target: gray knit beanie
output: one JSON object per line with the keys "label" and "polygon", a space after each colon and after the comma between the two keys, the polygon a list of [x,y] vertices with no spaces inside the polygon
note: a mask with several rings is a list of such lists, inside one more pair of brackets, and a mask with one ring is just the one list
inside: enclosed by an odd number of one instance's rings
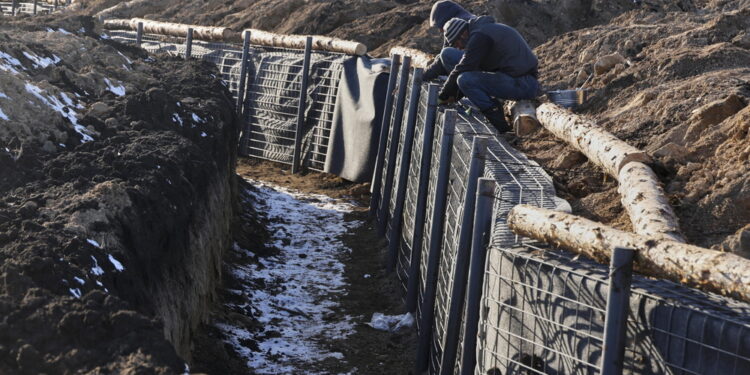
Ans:
{"label": "gray knit beanie", "polygon": [[459,36],[468,26],[468,22],[460,18],[452,18],[445,24],[444,29],[444,35],[445,39],[449,45],[452,45]]}

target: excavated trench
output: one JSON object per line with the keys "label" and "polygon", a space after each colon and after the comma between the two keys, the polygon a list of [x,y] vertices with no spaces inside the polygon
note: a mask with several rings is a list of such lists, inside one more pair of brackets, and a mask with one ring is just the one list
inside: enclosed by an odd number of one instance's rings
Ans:
{"label": "excavated trench", "polygon": [[273,166],[243,164],[243,179],[235,174],[239,125],[230,94],[209,63],[146,55],[143,51],[97,38],[89,17],[20,19],[0,25],[0,300],[0,374],[79,373],[181,373],[186,371],[216,373],[379,373],[410,368],[413,356],[412,331],[380,332],[366,325],[373,313],[402,314],[396,286],[382,266],[382,242],[367,225],[360,186],[322,175],[291,176]]}

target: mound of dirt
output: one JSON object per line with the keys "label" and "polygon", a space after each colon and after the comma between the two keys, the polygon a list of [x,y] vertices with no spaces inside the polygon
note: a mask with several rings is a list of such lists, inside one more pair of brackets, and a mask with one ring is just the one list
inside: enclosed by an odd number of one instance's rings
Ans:
{"label": "mound of dirt", "polygon": [[[542,80],[550,89],[579,87],[588,79],[589,99],[579,112],[591,117],[619,137],[653,155],[667,191],[679,217],[683,229],[692,243],[734,251],[746,256],[750,255],[750,185],[750,106],[750,1],[711,1],[701,6],[693,5],[690,11],[656,11],[649,7],[621,15],[608,24],[565,34],[554,38],[536,49],[541,61]],[[599,170],[582,159],[566,163],[574,152],[543,131],[521,142],[521,148],[560,176],[562,190],[580,213],[627,229],[629,222],[620,206],[615,183],[604,181]]]}
{"label": "mound of dirt", "polygon": [[[243,0],[237,1],[191,0],[187,1],[167,0],[157,2],[105,0],[96,0],[87,5],[85,12],[92,14],[122,3],[138,4],[113,14],[122,18],[143,17],[167,21],[229,27],[236,30],[254,28],[281,33],[302,34],[322,34],[355,40],[366,44],[374,56],[386,56],[392,46],[401,45],[435,53],[442,45],[442,37],[438,31],[429,29],[429,14],[434,0],[332,0]],[[636,7],[631,0],[500,0],[496,1],[471,0],[458,2],[475,14],[490,14],[499,21],[518,28],[534,47],[553,36],[573,30],[606,22],[612,18]],[[680,4],[687,1],[668,0],[661,7],[679,9]]]}
{"label": "mound of dirt", "polygon": [[151,58],[139,51],[97,38],[90,17],[19,17],[0,26],[0,256],[0,374],[75,373],[181,373],[190,359],[191,336],[216,298],[215,289],[221,278],[221,257],[229,242],[235,192],[234,179],[235,150],[238,128],[228,91],[214,75],[212,65],[195,61],[188,62],[161,57]]}

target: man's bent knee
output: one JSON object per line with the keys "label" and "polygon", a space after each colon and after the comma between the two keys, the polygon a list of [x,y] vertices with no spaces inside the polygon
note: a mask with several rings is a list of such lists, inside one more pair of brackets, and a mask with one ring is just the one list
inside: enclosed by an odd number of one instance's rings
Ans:
{"label": "man's bent knee", "polygon": [[473,88],[477,88],[478,84],[479,74],[476,72],[464,72],[459,75],[457,79],[457,83],[461,91],[465,93]]}

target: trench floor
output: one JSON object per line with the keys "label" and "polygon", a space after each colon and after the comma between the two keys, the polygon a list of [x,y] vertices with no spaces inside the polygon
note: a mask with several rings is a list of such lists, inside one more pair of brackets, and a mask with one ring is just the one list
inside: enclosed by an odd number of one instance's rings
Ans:
{"label": "trench floor", "polygon": [[[256,215],[239,215],[253,221],[244,227],[265,226],[262,242],[237,241],[228,255],[224,270],[224,287],[221,306],[214,314],[213,324],[206,329],[227,352],[226,362],[235,362],[232,373],[267,374],[410,374],[413,366],[416,337],[414,328],[391,332],[377,330],[367,325],[375,312],[395,316],[404,313],[401,289],[394,275],[385,270],[385,243],[373,229],[367,213],[368,185],[353,184],[333,176],[315,173],[291,176],[285,166],[242,159],[237,172],[248,184],[241,186],[244,208]],[[220,373],[228,371],[224,363],[211,365],[217,356],[207,356],[198,354],[201,372]]]}

